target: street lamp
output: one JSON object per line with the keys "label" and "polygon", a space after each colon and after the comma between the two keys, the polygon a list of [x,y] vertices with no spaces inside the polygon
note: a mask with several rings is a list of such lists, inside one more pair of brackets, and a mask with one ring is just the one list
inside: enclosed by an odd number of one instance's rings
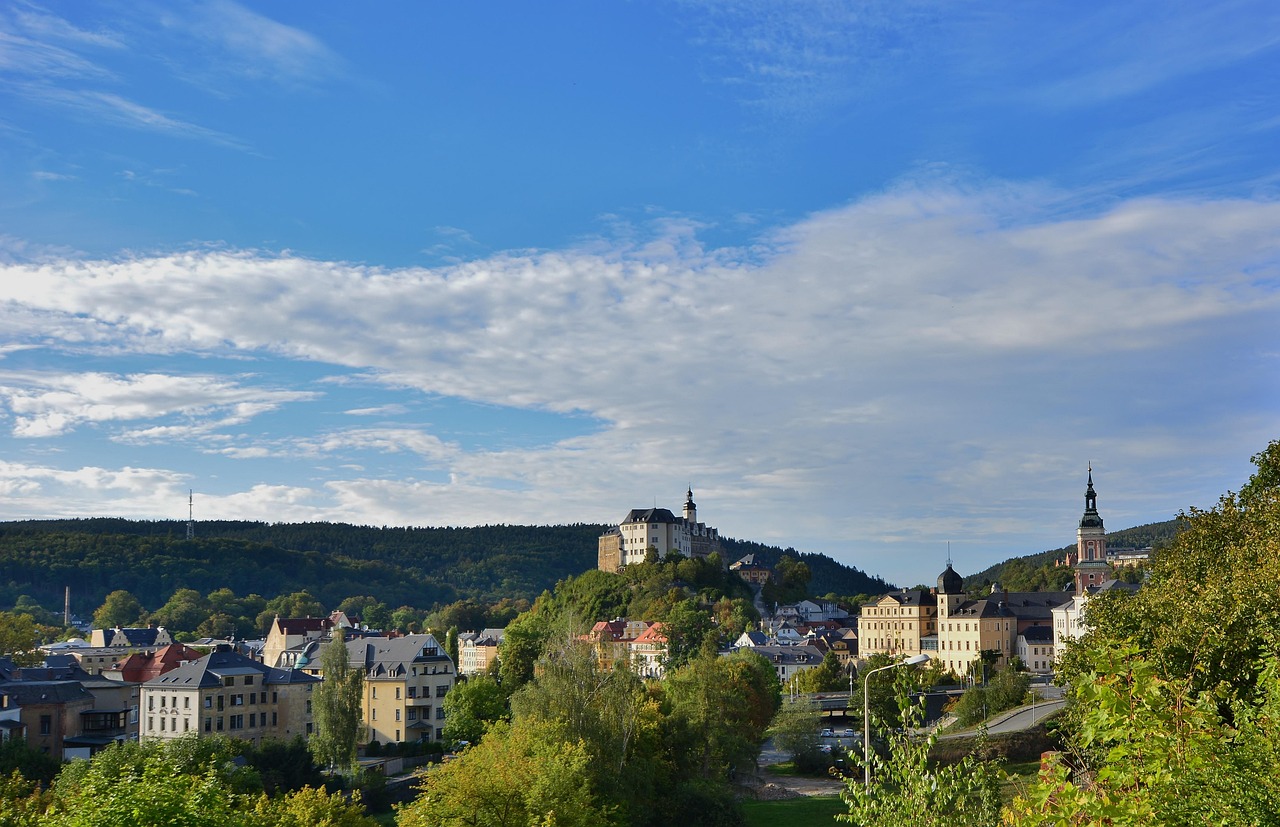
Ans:
{"label": "street lamp", "polygon": [[922,654],[917,654],[905,660],[871,670],[866,675],[864,682],[864,775],[866,789],[869,793],[871,781],[871,766],[869,758],[870,748],[869,693],[869,681],[871,676],[877,672],[903,666],[917,665],[929,661],[929,656]]}

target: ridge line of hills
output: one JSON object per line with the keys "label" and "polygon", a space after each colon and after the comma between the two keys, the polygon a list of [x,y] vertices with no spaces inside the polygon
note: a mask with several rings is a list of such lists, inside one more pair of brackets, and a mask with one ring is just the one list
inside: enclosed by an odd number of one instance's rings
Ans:
{"label": "ridge line of hills", "polygon": [[[199,521],[194,539],[187,540],[185,520],[82,519],[0,521],[0,606],[12,606],[22,594],[47,607],[62,606],[64,587],[71,587],[72,609],[83,616],[92,612],[113,589],[129,590],[151,611],[161,606],[176,589],[189,588],[204,594],[224,587],[241,596],[256,594],[269,597],[307,590],[328,608],[356,595],[371,595],[388,605],[426,609],[464,599],[496,603],[504,598],[532,600],[558,582],[595,568],[597,539],[607,526],[587,523],[547,526],[496,525],[473,527],[382,527],[332,523],[269,523],[249,521]],[[729,561],[751,554],[772,567],[784,554],[805,563],[811,571],[810,595],[874,595],[893,590],[893,584],[819,553],[800,552],[750,541],[721,538]],[[965,578],[966,588],[977,589],[992,582],[1026,581],[1034,586],[1034,572],[1048,569],[1074,545],[1008,559]],[[1161,547],[1177,534],[1177,519],[1108,533],[1111,548]]]}

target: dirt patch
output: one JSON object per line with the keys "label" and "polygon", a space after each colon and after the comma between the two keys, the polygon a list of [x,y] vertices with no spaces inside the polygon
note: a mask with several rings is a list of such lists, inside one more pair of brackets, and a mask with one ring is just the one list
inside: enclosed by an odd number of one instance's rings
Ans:
{"label": "dirt patch", "polygon": [[759,783],[754,786],[758,800],[773,800],[805,796],[829,796],[838,795],[844,787],[844,781],[831,777],[782,775],[773,773],[766,767],[761,770],[757,777]]}

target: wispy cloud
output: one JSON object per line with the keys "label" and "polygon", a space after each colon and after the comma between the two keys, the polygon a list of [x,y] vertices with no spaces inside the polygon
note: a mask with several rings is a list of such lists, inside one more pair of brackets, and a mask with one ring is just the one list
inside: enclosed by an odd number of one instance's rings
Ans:
{"label": "wispy cloud", "polygon": [[[314,398],[314,393],[256,388],[218,377],[145,374],[124,376],[96,373],[57,375],[26,373],[0,373],[0,395],[15,418],[13,434],[22,437],[50,437],[65,433],[82,424],[151,419],[173,415],[196,418],[217,414],[217,426],[241,424],[258,415],[288,403]],[[157,438],[167,432],[135,430],[127,433],[126,438],[134,440]],[[166,434],[202,432],[209,430],[209,425],[181,427]]]}

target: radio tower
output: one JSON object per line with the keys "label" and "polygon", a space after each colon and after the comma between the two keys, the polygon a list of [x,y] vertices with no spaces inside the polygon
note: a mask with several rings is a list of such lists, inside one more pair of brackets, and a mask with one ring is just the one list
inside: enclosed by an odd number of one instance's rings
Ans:
{"label": "radio tower", "polygon": [[193,490],[189,489],[189,514],[186,526],[186,539],[190,540],[194,538],[193,503]]}

